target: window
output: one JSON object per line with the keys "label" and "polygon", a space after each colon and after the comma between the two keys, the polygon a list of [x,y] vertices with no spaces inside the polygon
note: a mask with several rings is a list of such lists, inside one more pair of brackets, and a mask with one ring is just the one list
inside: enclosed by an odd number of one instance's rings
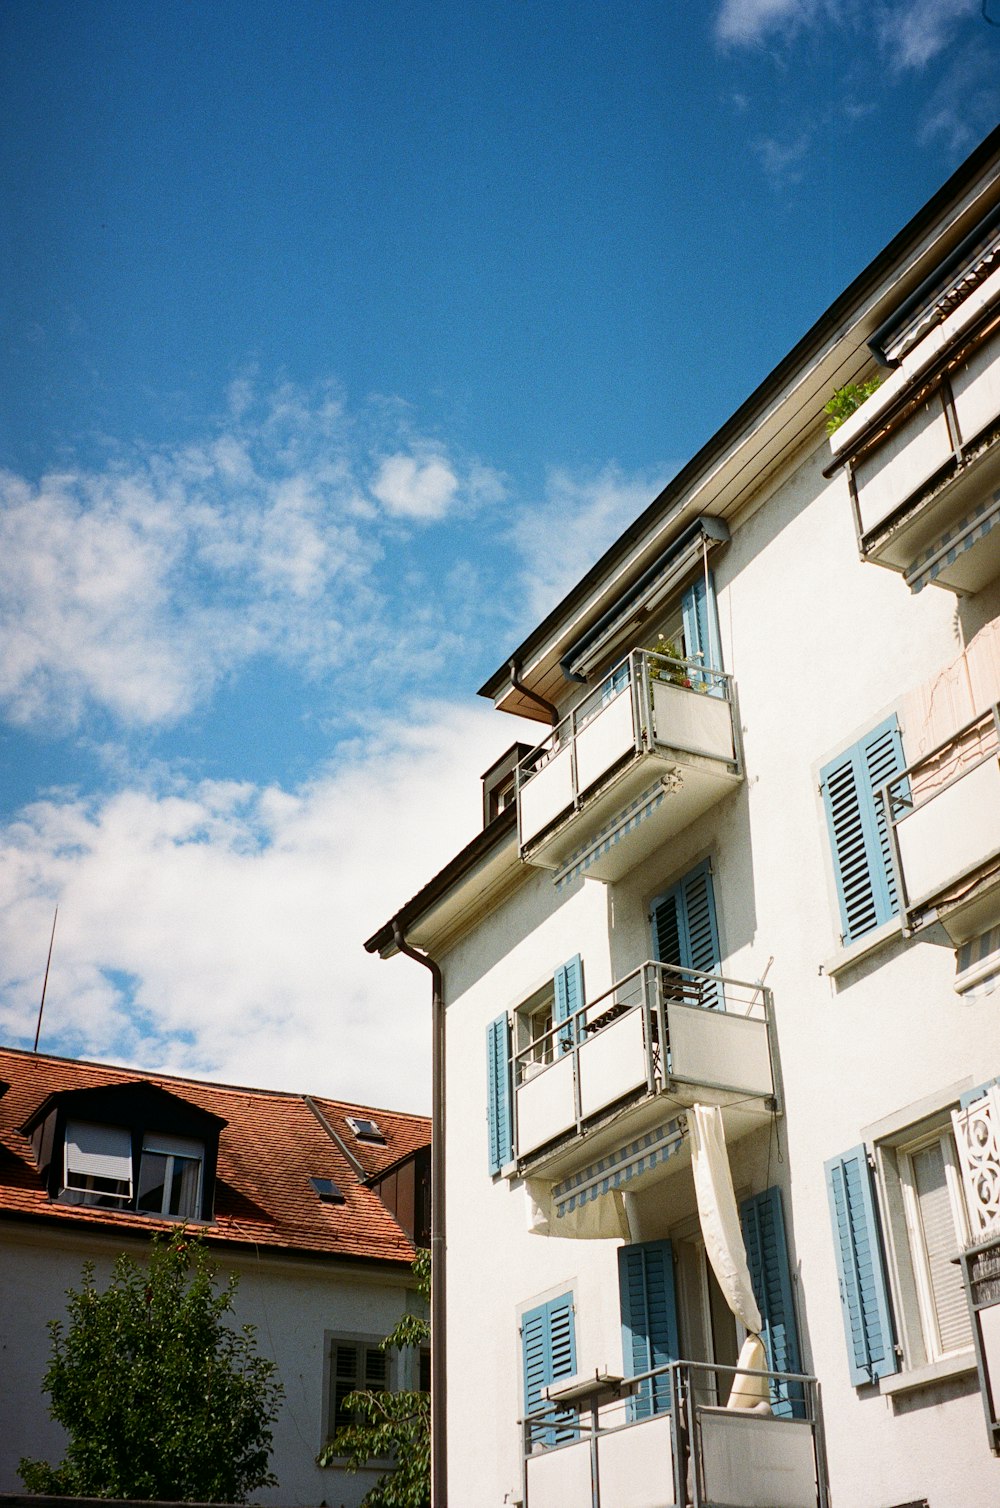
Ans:
{"label": "window", "polygon": [[821,770],[820,786],[827,815],[844,942],[845,946],[892,919],[900,910],[888,832],[887,818],[880,795],[881,788],[905,767],[902,745],[896,718],[892,716]]}
{"label": "window", "polygon": [[[650,914],[654,957],[662,963],[707,974],[717,972],[720,964],[720,948],[710,861],[705,860],[668,891],[653,901]],[[699,1004],[718,1007],[722,1002],[721,985],[704,980],[700,992]]]}
{"label": "window", "polygon": [[69,1121],[66,1126],[64,1150],[63,1202],[113,1207],[128,1205],[132,1197],[132,1149],[130,1132],[125,1128],[74,1121]]}
{"label": "window", "polygon": [[869,1149],[862,1145],[826,1164],[852,1381],[857,1385],[902,1371],[914,1371],[968,1351],[972,1344],[971,1325],[959,1268],[953,1259],[970,1238],[956,1145],[950,1120],[945,1112],[883,1136]]}
{"label": "window", "polygon": [[524,1312],[521,1323],[524,1399],[525,1414],[540,1412],[540,1422],[533,1427],[531,1439],[534,1446],[548,1446],[577,1437],[576,1414],[572,1409],[557,1409],[553,1404],[543,1408],[543,1391],[562,1380],[574,1377],[577,1369],[575,1347],[574,1303],[571,1291]]}
{"label": "window", "polygon": [[367,1117],[353,1116],[345,1116],[346,1122],[358,1140],[381,1145],[386,1144],[386,1138],[375,1120]]}
{"label": "window", "polygon": [[195,1141],[158,1134],[147,1134],[143,1140],[136,1205],[140,1212],[184,1219],[197,1218],[201,1201],[201,1184],[204,1147]]}
{"label": "window", "polygon": [[517,1047],[522,1079],[532,1077],[532,1070],[538,1066],[545,1066],[554,1060],[555,1051],[552,1030],[554,1022],[555,998],[554,983],[548,983],[516,1011]]}
{"label": "window", "polygon": [[334,1337],[329,1344],[330,1377],[328,1423],[328,1438],[332,1438],[336,1431],[355,1422],[357,1416],[346,1405],[346,1400],[351,1393],[365,1390],[386,1391],[390,1386],[388,1353],[379,1347],[378,1341],[348,1337]]}
{"label": "window", "polygon": [[[672,1246],[668,1240],[623,1245],[618,1253],[624,1373],[628,1376],[635,1376],[667,1364],[679,1357],[677,1314]],[[630,1417],[640,1419],[669,1409],[671,1402],[670,1375],[665,1374],[642,1383],[630,1407]]]}

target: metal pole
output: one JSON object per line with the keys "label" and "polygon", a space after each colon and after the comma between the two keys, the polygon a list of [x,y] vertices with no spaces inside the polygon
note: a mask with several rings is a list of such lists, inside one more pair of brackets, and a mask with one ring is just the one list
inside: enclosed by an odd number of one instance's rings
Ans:
{"label": "metal pole", "polygon": [[50,968],[58,913],[58,903],[55,908],[43,984],[35,1035],[33,1051],[37,1052]]}

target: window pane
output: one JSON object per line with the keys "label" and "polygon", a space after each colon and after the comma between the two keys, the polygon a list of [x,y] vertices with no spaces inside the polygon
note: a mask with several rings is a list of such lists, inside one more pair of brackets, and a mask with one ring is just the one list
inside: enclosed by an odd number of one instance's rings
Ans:
{"label": "window pane", "polygon": [[151,1213],[164,1213],[164,1200],[168,1158],[163,1154],[144,1151],[141,1160],[137,1204],[138,1210]]}
{"label": "window pane", "polygon": [[947,1180],[943,1149],[940,1140],[912,1155],[913,1177],[930,1281],[931,1292],[942,1352],[949,1352],[972,1344],[971,1330],[960,1269],[952,1260],[958,1249],[959,1243]]}
{"label": "window pane", "polygon": [[171,1160],[173,1164],[170,1179],[170,1198],[167,1213],[182,1218],[195,1218],[198,1214],[198,1201],[201,1165],[200,1161],[192,1158],[176,1156]]}

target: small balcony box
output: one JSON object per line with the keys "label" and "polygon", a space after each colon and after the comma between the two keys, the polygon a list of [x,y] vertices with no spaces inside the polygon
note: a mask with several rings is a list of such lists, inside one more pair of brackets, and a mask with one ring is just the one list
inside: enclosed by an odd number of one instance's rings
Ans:
{"label": "small balcony box", "polygon": [[669,660],[650,651],[634,651],[520,763],[518,775],[518,824],[521,859],[557,871],[557,879],[583,873],[604,880],[616,880],[723,797],[743,778],[733,678],[689,661]]}
{"label": "small balcony box", "polygon": [[939,920],[956,945],[966,941],[1000,922],[1000,709],[995,707],[970,722],[951,739],[900,773],[885,789],[884,797],[905,929],[911,933]]}

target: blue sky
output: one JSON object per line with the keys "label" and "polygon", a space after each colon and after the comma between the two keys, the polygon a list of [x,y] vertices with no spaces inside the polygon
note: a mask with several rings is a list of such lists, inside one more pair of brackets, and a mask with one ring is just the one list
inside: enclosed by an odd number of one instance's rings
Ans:
{"label": "blue sky", "polygon": [[41,1045],[52,1050],[423,1109],[427,1103],[426,982],[413,964],[369,961],[360,942],[476,829],[479,774],[523,729],[475,701],[474,690],[510,647],[705,440],[1000,118],[1000,35],[975,0],[718,0],[705,6],[506,0],[129,3],[7,0],[0,13],[0,638],[0,1038],[31,1046],[54,903],[61,907]]}

